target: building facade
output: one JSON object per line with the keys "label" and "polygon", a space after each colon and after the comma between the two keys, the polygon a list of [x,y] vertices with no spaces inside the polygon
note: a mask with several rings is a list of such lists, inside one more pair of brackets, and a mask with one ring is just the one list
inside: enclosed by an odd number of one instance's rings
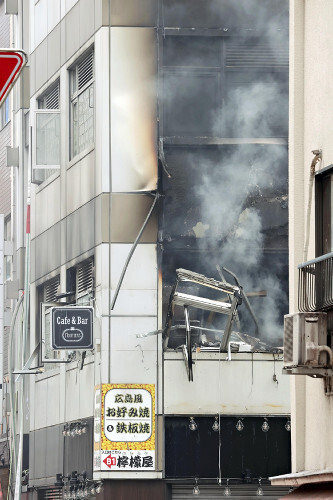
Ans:
{"label": "building facade", "polygon": [[[332,5],[328,3],[290,1],[290,133],[289,182],[290,204],[289,208],[290,260],[290,310],[294,318],[304,318],[304,326],[294,328],[293,345],[303,343],[308,352],[300,351],[296,360],[291,353],[287,370],[291,374],[292,467],[292,474],[275,479],[274,484],[288,484],[299,487],[303,498],[310,498],[332,489],[332,455],[330,451],[330,436],[327,430],[332,420],[331,361],[329,357],[331,352],[332,312],[330,273],[329,267],[332,259],[331,218],[331,184],[332,146],[327,134],[332,121],[326,110],[330,108],[331,98],[329,87],[330,72],[329,55],[332,43],[332,37],[328,26],[332,17]],[[318,324],[311,339],[306,336],[306,325],[312,318],[317,318]],[[310,347],[309,339],[314,343]],[[311,19],[315,13],[316,20]],[[308,374],[300,375],[295,372]]]}
{"label": "building facade", "polygon": [[[32,0],[28,2],[8,2],[15,44],[29,53],[28,78],[22,78],[12,109],[16,117],[13,145],[19,152],[18,180],[14,183],[25,205],[31,205],[30,232],[24,235],[25,208],[17,212],[20,241],[15,244],[22,263],[21,247],[25,247],[26,271],[18,280],[18,305],[24,318],[29,305],[29,323],[23,318],[22,332],[14,314],[12,322],[12,401],[17,397],[18,411],[10,432],[22,446],[12,446],[12,477],[14,494],[38,499],[99,497],[108,498],[189,498],[198,487],[204,499],[228,493],[229,489],[244,499],[262,487],[267,497],[278,498],[285,490],[270,486],[269,477],[290,472],[289,377],[281,377],[283,316],[288,310],[288,204],[287,200],[288,94],[288,2],[187,1],[133,2]],[[80,309],[92,311],[93,347],[58,349],[54,348],[55,310],[67,311],[62,323],[72,325],[62,339],[82,334],[77,321],[67,320]]]}

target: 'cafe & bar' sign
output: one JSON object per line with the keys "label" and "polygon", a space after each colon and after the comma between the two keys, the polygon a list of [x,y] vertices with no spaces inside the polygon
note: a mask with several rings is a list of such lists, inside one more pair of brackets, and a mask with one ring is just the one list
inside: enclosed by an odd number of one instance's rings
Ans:
{"label": "'cafe & bar' sign", "polygon": [[82,349],[86,350],[93,349],[93,307],[80,307],[74,306],[72,307],[55,307],[51,308],[51,322],[52,344],[52,348],[57,350],[62,349],[70,349],[68,350]]}

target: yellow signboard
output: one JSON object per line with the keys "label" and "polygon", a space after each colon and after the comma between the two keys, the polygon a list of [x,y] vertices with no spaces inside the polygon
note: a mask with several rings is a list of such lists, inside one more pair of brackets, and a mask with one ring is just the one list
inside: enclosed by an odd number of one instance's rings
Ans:
{"label": "yellow signboard", "polygon": [[155,384],[104,384],[96,389],[95,406],[95,469],[114,471],[129,470],[155,470]]}

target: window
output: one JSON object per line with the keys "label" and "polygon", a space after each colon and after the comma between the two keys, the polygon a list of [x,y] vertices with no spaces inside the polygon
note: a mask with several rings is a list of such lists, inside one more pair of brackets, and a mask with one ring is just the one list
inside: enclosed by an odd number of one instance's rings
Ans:
{"label": "window", "polygon": [[71,108],[70,112],[71,132],[70,159],[74,158],[75,156],[91,147],[94,141],[94,53],[92,50],[82,58],[79,61],[70,71],[70,102]]}
{"label": "window", "polygon": [[[61,277],[57,276],[37,288],[40,319],[41,329],[41,337],[42,347],[41,351],[42,355],[42,359],[52,360],[53,359],[59,359],[59,351],[52,350],[51,327],[51,307],[58,305],[55,302]],[[46,363],[45,365],[45,369],[49,369],[52,364]]]}
{"label": "window", "polygon": [[299,293],[298,302],[299,310],[304,312],[317,311],[327,311],[328,330],[333,333],[333,259],[332,255],[333,245],[332,223],[333,213],[333,164],[317,172],[315,178],[315,220],[316,258],[303,263],[298,266],[299,270]]}
{"label": "window", "polygon": [[10,120],[10,100],[9,95],[5,100],[0,109],[0,129],[2,129]]}
{"label": "window", "polygon": [[93,258],[89,258],[76,266],[68,269],[67,272],[67,292],[72,292],[75,297],[75,303],[77,304],[89,306],[90,305],[94,295],[94,262]]}
{"label": "window", "polygon": [[[66,282],[66,289],[75,304],[82,306],[93,306],[94,290],[94,258],[90,258],[75,266],[67,269]],[[88,351],[86,355],[93,355],[95,351]]]}
{"label": "window", "polygon": [[33,164],[32,181],[36,183],[40,183],[44,181],[60,169],[60,108],[59,104],[60,94],[60,86],[59,81],[46,91],[38,100],[38,108],[35,113],[35,137],[33,153]]}
{"label": "window", "polygon": [[288,137],[288,45],[278,40],[274,43],[266,38],[234,36],[173,36],[165,36],[163,50],[163,137],[170,137],[244,137]]}
{"label": "window", "polygon": [[[11,279],[12,269],[12,259],[13,259],[11,255],[6,255],[4,259],[5,259],[5,264],[4,277],[6,281]],[[4,226],[4,237],[5,241],[11,241],[11,218],[9,217],[5,219]]]}
{"label": "window", "polygon": [[333,211],[333,166],[330,166],[323,171],[319,171],[316,176],[316,256],[324,255],[333,251],[333,233],[332,229]]}

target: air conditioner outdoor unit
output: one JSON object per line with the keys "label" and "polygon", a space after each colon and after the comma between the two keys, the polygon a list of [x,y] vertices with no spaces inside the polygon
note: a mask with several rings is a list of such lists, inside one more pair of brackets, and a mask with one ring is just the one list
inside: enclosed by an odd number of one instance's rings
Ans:
{"label": "air conditioner outdoor unit", "polygon": [[319,376],[327,376],[332,369],[333,359],[333,353],[329,346],[327,346],[327,314],[322,312],[305,312],[286,315],[284,318],[284,372],[291,374],[299,374]]}

